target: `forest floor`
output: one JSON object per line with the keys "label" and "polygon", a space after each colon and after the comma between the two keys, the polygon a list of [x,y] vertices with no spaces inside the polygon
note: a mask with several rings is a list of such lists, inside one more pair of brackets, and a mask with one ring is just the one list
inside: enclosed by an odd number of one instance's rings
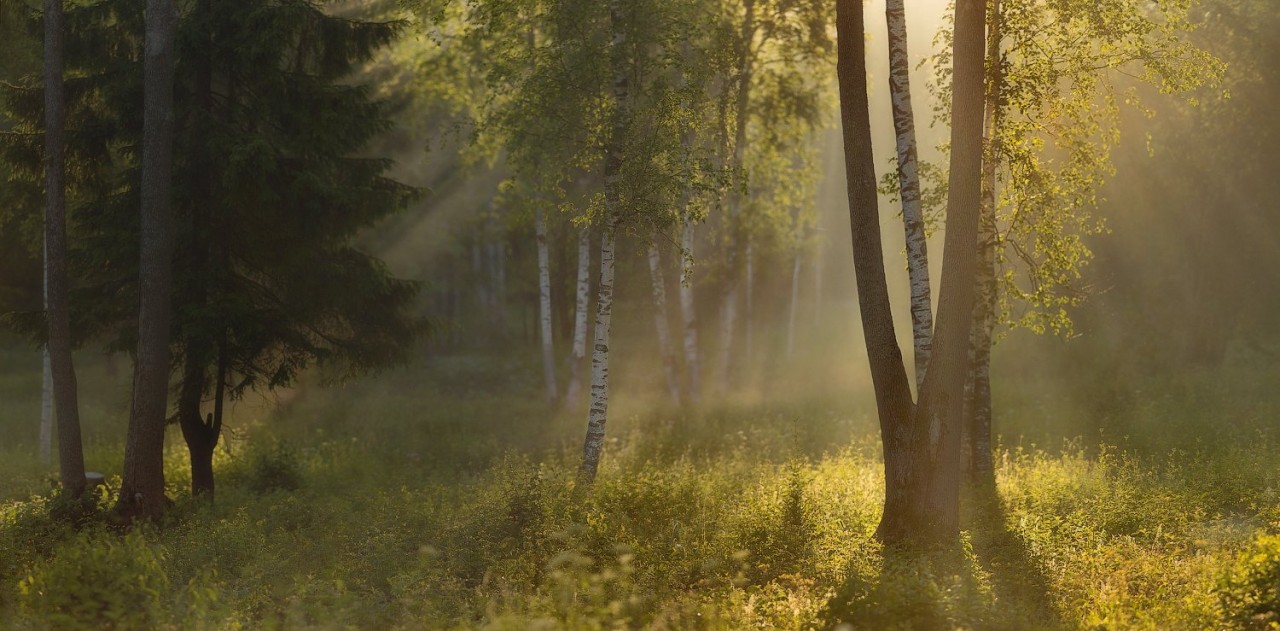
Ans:
{"label": "forest floor", "polygon": [[[538,397],[537,371],[477,358],[453,358],[335,389],[307,388],[276,400],[238,403],[226,447],[218,448],[216,502],[191,501],[180,432],[170,431],[167,480],[176,505],[165,522],[122,535],[94,512],[75,527],[49,519],[51,474],[35,457],[39,386],[38,357],[10,352],[0,360],[0,628],[230,628],[653,629],[1178,629],[1263,628],[1280,620],[1280,502],[1280,451],[1273,377],[1253,371],[1168,380],[1080,397],[1067,390],[1031,389],[997,398],[999,427],[1025,437],[1003,447],[997,461],[998,494],[966,493],[963,540],[958,548],[909,553],[884,549],[872,540],[882,494],[877,433],[863,396],[727,404],[690,413],[618,400],[599,481],[588,493],[574,484],[583,415],[552,415]],[[129,375],[110,377],[96,364],[81,369],[87,462],[118,488]],[[1086,439],[1062,440],[1056,423],[1077,428]],[[1027,442],[1038,426],[1042,448]]]}

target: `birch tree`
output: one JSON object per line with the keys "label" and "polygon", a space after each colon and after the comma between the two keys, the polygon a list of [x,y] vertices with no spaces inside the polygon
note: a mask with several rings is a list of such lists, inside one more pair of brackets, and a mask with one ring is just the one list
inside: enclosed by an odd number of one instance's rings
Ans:
{"label": "birch tree", "polygon": [[556,365],[552,321],[552,304],[549,257],[546,222],[542,205],[535,203],[535,224],[538,267],[539,299],[539,326],[545,389],[548,401],[554,405],[559,394],[556,376]]}
{"label": "birch tree", "polygon": [[[1100,186],[1115,172],[1109,156],[1120,139],[1120,109],[1125,105],[1147,112],[1132,82],[1147,83],[1168,94],[1184,94],[1222,75],[1221,64],[1186,40],[1190,25],[1185,2],[1166,0],[1142,6],[1120,0],[1051,3],[1040,0],[1002,0],[994,10],[986,56],[987,81],[984,164],[984,212],[978,304],[972,336],[973,381],[968,388],[967,419],[969,463],[978,478],[991,478],[990,356],[997,323],[1070,337],[1073,330],[1069,311],[1088,295],[1081,272],[1093,257],[1086,239],[1106,231],[1097,213]],[[950,94],[946,50],[935,56],[934,91],[944,99]],[[935,117],[945,124],[950,114],[940,109]],[[939,41],[947,41],[951,34],[944,28]],[[926,191],[926,200],[943,196]],[[946,191],[939,178],[933,187]]]}
{"label": "birch tree", "polygon": [[933,319],[926,232],[921,199],[918,152],[910,85],[910,62],[904,0],[886,0],[890,70],[889,81],[896,140],[896,160],[899,189],[906,240],[908,274],[909,278],[916,383],[918,388],[923,384],[930,354],[933,331]]}
{"label": "birch tree", "polygon": [[881,427],[885,467],[886,491],[884,510],[877,534],[883,541],[918,543],[952,539],[958,535],[961,407],[973,306],[980,191],[985,3],[980,0],[960,0],[956,5],[952,113],[952,160],[947,209],[947,240],[934,345],[917,406],[913,401],[901,353],[896,340],[884,269],[870,128],[862,3],[844,0],[837,4],[838,68],[858,295]]}
{"label": "birch tree", "polygon": [[577,406],[581,396],[583,363],[585,359],[588,324],[588,311],[590,287],[591,239],[591,230],[589,225],[578,226],[577,267],[574,318],[570,359],[570,374],[565,396],[565,406]]}

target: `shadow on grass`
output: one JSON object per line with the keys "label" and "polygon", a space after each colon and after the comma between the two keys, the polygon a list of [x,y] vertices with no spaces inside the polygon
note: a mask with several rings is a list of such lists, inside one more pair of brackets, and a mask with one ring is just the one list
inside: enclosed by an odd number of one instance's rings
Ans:
{"label": "shadow on grass", "polygon": [[984,630],[1053,630],[1069,628],[1053,604],[1049,581],[1022,541],[1008,526],[998,495],[992,486],[985,489],[970,489],[965,496],[965,540],[958,546],[920,550],[882,548],[877,567],[851,567],[845,583],[827,605],[820,622],[821,629],[931,630],[973,629]]}

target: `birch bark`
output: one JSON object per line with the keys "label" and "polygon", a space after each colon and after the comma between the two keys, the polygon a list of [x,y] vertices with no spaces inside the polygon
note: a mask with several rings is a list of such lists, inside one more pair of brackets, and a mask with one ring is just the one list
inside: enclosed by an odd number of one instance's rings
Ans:
{"label": "birch bark", "polygon": [[537,245],[539,284],[539,312],[541,345],[545,387],[548,401],[554,404],[558,395],[558,388],[556,376],[553,333],[552,326],[552,310],[547,231],[544,213],[540,205],[535,207],[535,230]]}
{"label": "birch bark", "polygon": [[74,497],[83,493],[86,484],[78,405],[77,386],[72,354],[67,257],[65,166],[65,91],[63,69],[65,30],[62,0],[44,0],[45,49],[44,72],[45,95],[45,178],[47,202],[45,212],[45,291],[48,337],[46,348],[52,384],[58,439],[60,481],[66,493]]}
{"label": "birch bark", "polygon": [[590,247],[591,243],[590,228],[584,225],[579,232],[578,261],[574,325],[570,367],[570,375],[565,397],[565,406],[576,406],[581,396],[583,365],[585,361],[590,283]]}
{"label": "birch bark", "polygon": [[592,365],[591,399],[588,414],[588,423],[579,478],[585,484],[592,484],[597,474],[604,443],[609,397],[609,371],[610,329],[614,284],[616,222],[621,213],[619,208],[622,171],[627,129],[629,90],[628,66],[625,53],[626,33],[623,27],[623,0],[610,0],[609,11],[612,34],[611,51],[614,73],[613,94],[615,107],[609,140],[606,145],[604,173],[605,205],[602,227],[600,277],[598,292]]}
{"label": "birch bark", "polygon": [[886,0],[886,11],[890,64],[890,92],[896,137],[897,164],[906,241],[913,335],[916,383],[918,389],[924,382],[932,344],[933,324],[926,234],[922,210],[919,175],[918,152],[910,85],[910,65],[904,0]]}
{"label": "birch bark", "polygon": [[656,245],[649,244],[647,256],[652,286],[655,326],[666,385],[673,404],[678,406],[681,400],[679,380],[676,368],[675,354],[671,340],[670,322],[667,307],[665,279],[663,272],[660,252]]}

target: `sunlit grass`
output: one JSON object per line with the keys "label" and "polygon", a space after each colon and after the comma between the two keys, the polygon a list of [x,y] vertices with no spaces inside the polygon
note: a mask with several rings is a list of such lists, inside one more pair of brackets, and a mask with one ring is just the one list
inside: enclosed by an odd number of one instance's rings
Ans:
{"label": "sunlit grass", "polygon": [[[48,500],[28,497],[45,475],[23,443],[5,444],[0,510],[0,626],[38,626],[69,610],[69,591],[51,587],[75,567],[111,587],[97,612],[142,611],[150,624],[175,628],[823,629],[845,624],[868,629],[1247,628],[1275,612],[1264,586],[1280,565],[1280,551],[1259,537],[1280,527],[1276,441],[1259,426],[1245,434],[1184,441],[1187,447],[1162,451],[1108,448],[1077,441],[1055,449],[1013,448],[998,458],[998,495],[968,494],[960,548],[918,552],[883,549],[872,539],[882,494],[878,445],[872,421],[821,402],[732,407],[687,414],[635,411],[616,422],[598,483],[588,491],[576,483],[578,415],[550,416],[530,386],[527,395],[483,393],[491,367],[461,363],[422,368],[334,391],[303,390],[276,415],[244,407],[230,452],[218,452],[219,491],[213,505],[186,500],[184,449],[173,441],[167,455],[170,491],[179,502],[168,521],[126,540],[94,520],[80,534],[46,519]],[[123,566],[113,554],[142,559]]]}

